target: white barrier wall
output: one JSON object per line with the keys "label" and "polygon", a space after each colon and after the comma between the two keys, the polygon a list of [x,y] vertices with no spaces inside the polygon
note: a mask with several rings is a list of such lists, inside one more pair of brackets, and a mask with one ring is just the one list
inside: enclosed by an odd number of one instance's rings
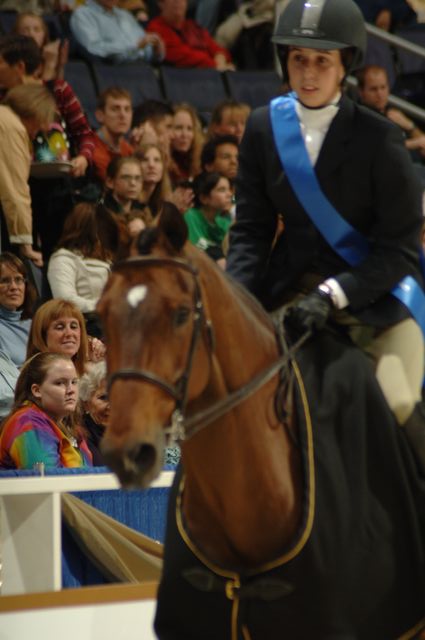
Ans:
{"label": "white barrier wall", "polygon": [[[0,524],[1,586],[0,591],[1,595],[7,595],[61,590],[62,585],[61,554],[61,507],[60,494],[64,492],[75,492],[105,489],[119,489],[119,484],[115,474],[105,474],[9,478],[0,479]],[[156,481],[152,483],[152,487],[170,487],[174,477],[174,471],[164,471]]]}
{"label": "white barrier wall", "polygon": [[70,590],[48,594],[38,594],[45,598],[41,601],[36,595],[30,596],[4,597],[0,598],[0,640],[48,640],[93,640],[156,640],[153,630],[153,621],[155,609],[156,584],[146,585],[126,585]]}

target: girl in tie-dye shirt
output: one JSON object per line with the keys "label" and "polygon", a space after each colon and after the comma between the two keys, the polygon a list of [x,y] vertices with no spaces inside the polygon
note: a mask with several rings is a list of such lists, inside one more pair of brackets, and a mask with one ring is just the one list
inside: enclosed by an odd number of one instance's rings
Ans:
{"label": "girl in tie-dye shirt", "polygon": [[43,462],[46,467],[84,467],[92,465],[92,457],[86,442],[81,432],[69,426],[78,401],[78,380],[74,364],[67,356],[51,353],[39,353],[31,358],[22,369],[16,385],[14,409],[2,425],[0,436],[0,468],[30,469],[37,463]]}

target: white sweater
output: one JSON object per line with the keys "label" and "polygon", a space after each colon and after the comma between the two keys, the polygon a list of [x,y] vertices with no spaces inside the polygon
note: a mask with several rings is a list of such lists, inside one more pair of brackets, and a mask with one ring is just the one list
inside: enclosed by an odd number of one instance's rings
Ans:
{"label": "white sweater", "polygon": [[49,261],[47,275],[53,297],[60,298],[73,302],[83,313],[93,311],[105,285],[110,272],[110,264],[94,258],[84,258],[82,255],[64,248],[62,248],[53,253]]}

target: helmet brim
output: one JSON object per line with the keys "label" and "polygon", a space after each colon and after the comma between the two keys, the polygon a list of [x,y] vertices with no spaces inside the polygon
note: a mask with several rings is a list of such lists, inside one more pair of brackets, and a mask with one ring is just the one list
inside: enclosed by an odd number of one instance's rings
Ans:
{"label": "helmet brim", "polygon": [[302,35],[284,36],[274,35],[271,39],[272,42],[277,45],[282,45],[299,47],[303,48],[323,50],[339,50],[352,47],[352,45],[347,43],[336,42],[332,40],[328,40],[320,38],[308,37],[303,37]]}

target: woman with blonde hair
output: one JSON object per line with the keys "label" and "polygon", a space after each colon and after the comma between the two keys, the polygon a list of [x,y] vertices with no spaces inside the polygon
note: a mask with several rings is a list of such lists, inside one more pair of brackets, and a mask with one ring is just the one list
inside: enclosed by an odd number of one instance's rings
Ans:
{"label": "woman with blonde hair", "polygon": [[102,342],[95,338],[88,339],[84,318],[77,306],[71,302],[60,299],[53,299],[46,302],[38,308],[33,318],[28,342],[27,353],[28,358],[39,352],[52,352],[61,354],[71,358],[79,376],[84,374],[88,362],[98,361],[104,357],[105,348]]}
{"label": "woman with blonde hair", "polygon": [[169,173],[173,187],[191,180],[201,171],[201,166],[200,159],[204,138],[200,121],[196,111],[192,106],[187,103],[174,104],[173,131],[173,136],[171,140],[170,151]]}
{"label": "woman with blonde hair", "polygon": [[172,199],[172,192],[170,178],[166,169],[166,157],[163,149],[158,143],[147,143],[138,148],[135,154],[140,162],[142,174],[142,189],[140,198],[149,208],[154,219],[159,214],[163,201]]}

